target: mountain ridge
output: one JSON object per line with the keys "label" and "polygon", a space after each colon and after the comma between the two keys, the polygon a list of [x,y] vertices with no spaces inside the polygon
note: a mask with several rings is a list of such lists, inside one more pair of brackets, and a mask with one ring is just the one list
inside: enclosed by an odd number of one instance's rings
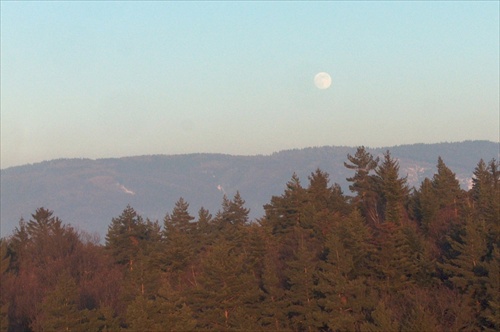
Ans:
{"label": "mountain ridge", "polygon": [[[1,169],[1,236],[8,236],[17,225],[20,218],[28,219],[35,209],[42,206],[51,210],[63,220],[87,231],[104,235],[112,218],[118,216],[128,203],[144,217],[161,221],[167,212],[171,211],[176,201],[182,196],[190,205],[190,213],[195,216],[202,206],[215,215],[221,204],[223,195],[231,198],[238,190],[250,211],[252,220],[263,215],[263,204],[268,203],[272,196],[281,195],[288,181],[295,172],[303,184],[307,184],[307,177],[318,168],[330,174],[330,184],[337,183],[349,194],[347,179],[353,173],[343,166],[348,154],[354,154],[357,147],[339,146],[323,146],[278,151],[268,155],[234,155],[218,153],[198,153],[167,155],[159,154],[96,159],[84,158],[63,158]],[[416,187],[426,177],[432,177],[439,155],[456,175],[465,189],[469,186],[473,170],[481,158],[487,161],[499,157],[499,143],[488,141],[465,141],[459,142],[427,144],[421,143],[378,148],[366,148],[375,156],[381,156],[387,150],[401,163],[400,176],[407,175],[409,184]]]}

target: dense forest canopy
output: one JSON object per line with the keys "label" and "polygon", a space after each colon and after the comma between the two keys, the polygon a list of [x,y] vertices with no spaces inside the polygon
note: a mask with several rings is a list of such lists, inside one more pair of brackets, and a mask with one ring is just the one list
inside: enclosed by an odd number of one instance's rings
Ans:
{"label": "dense forest canopy", "polygon": [[352,175],[347,179],[352,195],[346,195],[338,184],[329,182],[329,174],[319,169],[314,170],[305,182],[294,173],[286,184],[283,193],[272,198],[264,207],[264,217],[249,221],[249,210],[239,192],[232,197],[224,196],[220,210],[214,213],[202,208],[193,216],[189,210],[189,203],[181,197],[161,221],[145,219],[130,205],[111,221],[103,245],[99,239],[63,222],[45,207],[36,209],[29,220],[21,220],[12,235],[0,241],[0,331],[117,331],[244,330],[336,331],[424,331],[475,330],[498,331],[500,327],[500,177],[498,161],[477,161],[471,190],[462,190],[455,175],[439,156],[434,176],[423,180],[418,188],[410,188],[405,177],[400,177],[398,161],[387,151],[382,158],[376,158],[363,147],[359,147],[354,155],[348,154],[344,165]]}

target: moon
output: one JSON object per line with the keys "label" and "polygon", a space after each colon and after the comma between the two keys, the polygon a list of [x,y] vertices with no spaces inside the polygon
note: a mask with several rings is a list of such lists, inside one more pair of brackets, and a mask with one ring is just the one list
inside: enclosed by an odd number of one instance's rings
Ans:
{"label": "moon", "polygon": [[325,72],[320,72],[316,74],[314,78],[314,83],[318,89],[326,89],[330,87],[332,82],[331,78],[329,74]]}

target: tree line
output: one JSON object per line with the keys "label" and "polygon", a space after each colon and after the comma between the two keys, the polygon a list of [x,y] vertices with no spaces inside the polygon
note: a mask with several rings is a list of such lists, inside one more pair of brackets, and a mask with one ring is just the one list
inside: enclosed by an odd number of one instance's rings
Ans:
{"label": "tree line", "polygon": [[436,174],[422,182],[418,188],[409,188],[405,177],[400,176],[398,161],[387,151],[380,161],[360,146],[354,155],[348,154],[345,166],[353,172],[349,179],[352,196],[344,194],[339,184],[330,184],[328,174],[318,169],[310,174],[305,186],[294,173],[281,195],[272,197],[264,207],[264,216],[250,222],[245,202],[239,193],[230,198],[224,196],[221,209],[214,215],[202,207],[196,216],[190,215],[188,203],[181,197],[162,222],[145,219],[130,206],[110,222],[103,246],[98,238],[64,223],[47,208],[38,208],[28,221],[22,220],[11,236],[0,239],[0,331],[119,331],[252,330],[319,331],[401,331],[500,330],[500,188],[499,163],[479,161],[473,173],[472,190],[462,190],[454,173],[438,158]]}

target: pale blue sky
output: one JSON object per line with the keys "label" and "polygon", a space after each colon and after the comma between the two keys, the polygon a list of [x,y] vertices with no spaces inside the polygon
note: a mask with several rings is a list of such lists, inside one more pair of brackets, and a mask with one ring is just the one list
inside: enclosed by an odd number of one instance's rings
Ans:
{"label": "pale blue sky", "polygon": [[[499,30],[499,2],[148,2],[1,2],[1,168],[56,158],[94,158],[152,154],[174,154],[209,152],[249,155],[266,154],[285,149],[330,145],[368,146],[372,147],[478,139],[499,141]],[[332,86],[324,91],[313,85],[314,74],[326,70],[332,77]]]}

